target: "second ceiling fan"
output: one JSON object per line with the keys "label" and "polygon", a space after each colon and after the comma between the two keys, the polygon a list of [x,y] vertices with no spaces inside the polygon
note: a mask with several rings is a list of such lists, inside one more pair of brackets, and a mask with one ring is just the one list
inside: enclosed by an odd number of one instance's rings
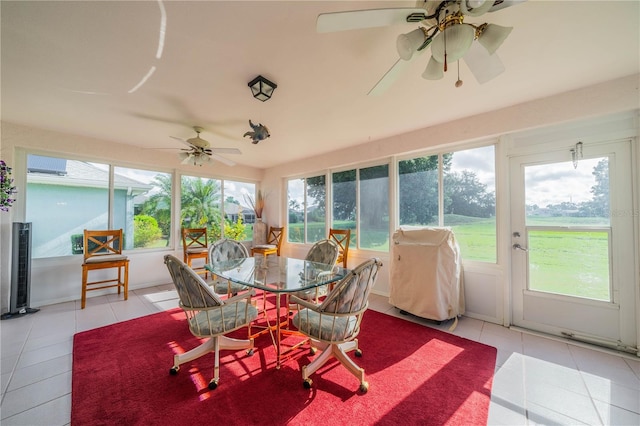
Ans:
{"label": "second ceiling fan", "polygon": [[203,130],[203,128],[199,126],[194,126],[193,128],[196,133],[196,137],[190,138],[186,140],[178,137],[172,136],[171,137],[181,142],[190,148],[183,148],[179,156],[182,160],[182,164],[187,164],[202,165],[205,163],[209,162],[213,159],[229,166],[235,166],[235,162],[218,154],[241,154],[240,150],[236,148],[219,148],[211,147],[209,142],[201,138],[200,134]]}

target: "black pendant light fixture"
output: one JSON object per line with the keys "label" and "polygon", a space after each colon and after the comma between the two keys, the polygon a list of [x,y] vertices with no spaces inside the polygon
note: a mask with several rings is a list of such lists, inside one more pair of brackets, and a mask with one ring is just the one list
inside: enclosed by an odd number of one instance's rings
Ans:
{"label": "black pendant light fixture", "polygon": [[264,102],[271,98],[273,92],[277,87],[277,85],[260,75],[248,83],[251,90],[253,97],[263,102]]}

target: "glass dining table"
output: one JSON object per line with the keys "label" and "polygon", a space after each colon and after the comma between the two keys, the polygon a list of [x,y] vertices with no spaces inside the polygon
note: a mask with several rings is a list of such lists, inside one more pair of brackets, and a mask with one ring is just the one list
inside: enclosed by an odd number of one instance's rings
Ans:
{"label": "glass dining table", "polygon": [[223,279],[263,291],[263,294],[275,294],[275,324],[271,323],[267,314],[267,309],[263,298],[263,311],[268,323],[263,332],[270,332],[276,352],[276,368],[280,368],[283,354],[281,343],[283,333],[296,333],[289,329],[289,312],[288,299],[286,305],[285,320],[282,320],[281,303],[282,296],[293,293],[312,291],[318,288],[329,285],[341,279],[348,274],[349,270],[340,266],[324,264],[300,259],[277,256],[267,256],[257,255],[253,257],[214,262],[205,265],[206,270]]}

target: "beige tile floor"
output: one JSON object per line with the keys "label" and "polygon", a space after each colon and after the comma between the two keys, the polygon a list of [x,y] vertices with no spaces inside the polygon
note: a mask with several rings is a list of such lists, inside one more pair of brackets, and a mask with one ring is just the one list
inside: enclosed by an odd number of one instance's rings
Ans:
{"label": "beige tile floor", "polygon": [[[497,347],[498,353],[488,424],[495,425],[640,425],[640,358],[520,332],[463,316],[453,334]],[[172,284],[131,291],[127,302],[115,295],[93,297],[88,300],[86,309],[81,310],[79,301],[44,306],[38,313],[0,322],[2,399],[0,407],[2,425],[65,425],[70,423],[71,398],[72,338],[75,333],[177,307],[177,297]],[[383,296],[372,295],[370,308],[446,331],[451,323],[438,325],[426,320],[401,315]]]}

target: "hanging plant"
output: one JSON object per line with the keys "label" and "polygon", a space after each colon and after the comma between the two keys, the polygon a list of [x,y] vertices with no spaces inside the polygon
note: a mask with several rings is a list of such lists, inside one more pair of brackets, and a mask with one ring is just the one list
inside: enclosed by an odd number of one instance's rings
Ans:
{"label": "hanging plant", "polygon": [[13,185],[13,180],[11,177],[11,173],[12,169],[6,165],[6,163],[2,160],[0,160],[0,191],[1,195],[0,204],[0,211],[8,211],[12,204],[15,200],[12,196],[16,193],[16,189]]}

